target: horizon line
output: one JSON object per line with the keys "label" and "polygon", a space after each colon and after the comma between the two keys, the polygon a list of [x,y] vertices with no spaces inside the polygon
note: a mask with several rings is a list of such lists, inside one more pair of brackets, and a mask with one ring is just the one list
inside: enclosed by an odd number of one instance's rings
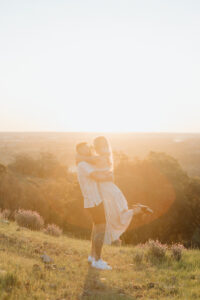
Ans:
{"label": "horizon line", "polygon": [[41,130],[43,131],[0,131],[0,134],[5,133],[3,134],[10,133],[24,133],[22,134],[31,133],[76,133],[74,134],[78,133],[80,134],[91,133],[89,134],[95,133],[114,134],[126,134],[130,133],[141,134],[162,134],[200,134],[200,130],[199,132],[193,131],[189,132],[185,131],[45,131]]}

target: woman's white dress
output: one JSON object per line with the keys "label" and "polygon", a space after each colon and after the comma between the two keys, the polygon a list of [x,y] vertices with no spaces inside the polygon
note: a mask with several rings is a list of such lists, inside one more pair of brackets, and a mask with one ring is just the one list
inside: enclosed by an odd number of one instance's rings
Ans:
{"label": "woman's white dress", "polygon": [[106,229],[105,233],[104,242],[106,244],[110,244],[115,240],[117,240],[128,227],[132,219],[134,213],[134,209],[128,209],[128,206],[127,201],[125,197],[119,188],[112,182],[100,182],[99,185],[99,191],[101,195],[103,202],[105,211],[106,221]]}

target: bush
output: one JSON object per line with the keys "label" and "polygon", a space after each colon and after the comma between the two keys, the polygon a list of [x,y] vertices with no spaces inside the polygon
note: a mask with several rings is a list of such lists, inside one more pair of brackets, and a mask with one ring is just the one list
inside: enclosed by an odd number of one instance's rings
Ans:
{"label": "bush", "polygon": [[34,230],[39,230],[43,227],[44,223],[44,221],[42,217],[35,211],[19,209],[16,213],[15,211],[15,220],[19,226],[25,227]]}
{"label": "bush", "polygon": [[6,174],[6,170],[7,171],[5,166],[4,165],[0,163],[0,175],[4,174],[5,172]]}
{"label": "bush", "polygon": [[34,177],[45,178],[66,178],[68,175],[67,167],[65,165],[61,165],[60,163],[55,156],[51,153],[46,152],[42,152],[36,157],[31,157],[30,155],[26,154],[20,154],[16,156],[14,161],[9,165],[9,168],[14,171],[23,175],[36,176]]}
{"label": "bush", "polygon": [[182,252],[184,248],[184,246],[180,244],[175,244],[171,246],[172,256],[176,261],[180,261],[182,257]]}
{"label": "bush", "polygon": [[11,214],[11,211],[9,209],[5,209],[1,210],[0,208],[0,218],[8,220],[6,219],[10,219],[9,218]]}
{"label": "bush", "polygon": [[53,224],[48,224],[46,228],[44,230],[45,233],[50,235],[58,237],[58,236],[62,235],[62,231],[57,225]]}
{"label": "bush", "polygon": [[166,255],[167,247],[166,245],[162,244],[157,240],[156,241],[150,240],[146,243],[146,245],[148,248],[147,252],[147,256],[149,256],[151,258],[155,258],[159,260],[163,260],[164,259]]}

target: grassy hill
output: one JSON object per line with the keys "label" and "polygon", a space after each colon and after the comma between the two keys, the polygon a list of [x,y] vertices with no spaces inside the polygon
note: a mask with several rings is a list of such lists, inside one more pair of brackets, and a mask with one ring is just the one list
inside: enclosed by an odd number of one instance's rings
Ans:
{"label": "grassy hill", "polygon": [[[161,262],[144,259],[141,261],[135,259],[145,250],[141,247],[123,246],[105,246],[103,250],[103,258],[108,261],[113,268],[113,271],[101,271],[91,268],[87,262],[87,258],[90,248],[90,242],[86,240],[81,240],[63,235],[59,237],[53,237],[41,232],[33,231],[23,228],[19,228],[14,222],[6,223],[1,220],[0,223],[0,299],[15,299],[62,300],[67,299],[71,300],[76,299],[111,299],[115,300],[142,299],[200,299],[200,252],[197,250],[184,250],[182,259],[179,261],[172,260],[169,250],[166,258]],[[53,259],[52,263],[46,264],[42,261],[41,255],[45,253]]]}

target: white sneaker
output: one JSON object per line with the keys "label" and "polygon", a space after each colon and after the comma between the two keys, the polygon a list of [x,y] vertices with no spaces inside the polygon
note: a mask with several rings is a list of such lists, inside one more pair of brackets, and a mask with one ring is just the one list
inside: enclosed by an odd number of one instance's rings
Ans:
{"label": "white sneaker", "polygon": [[91,262],[95,260],[95,258],[91,256],[88,256],[88,262],[93,263]]}
{"label": "white sneaker", "polygon": [[91,266],[98,269],[106,270],[110,270],[113,268],[110,266],[105,262],[103,262],[100,258],[97,262],[96,260],[92,261],[92,262]]}
{"label": "white sneaker", "polygon": [[[94,262],[95,258],[94,257],[90,255],[89,257],[88,255],[88,262],[92,263],[93,260]],[[108,263],[101,259],[98,260],[101,261],[102,264],[106,264]]]}
{"label": "white sneaker", "polygon": [[106,264],[107,266],[107,262],[101,259],[98,260],[101,261],[102,264]]}

